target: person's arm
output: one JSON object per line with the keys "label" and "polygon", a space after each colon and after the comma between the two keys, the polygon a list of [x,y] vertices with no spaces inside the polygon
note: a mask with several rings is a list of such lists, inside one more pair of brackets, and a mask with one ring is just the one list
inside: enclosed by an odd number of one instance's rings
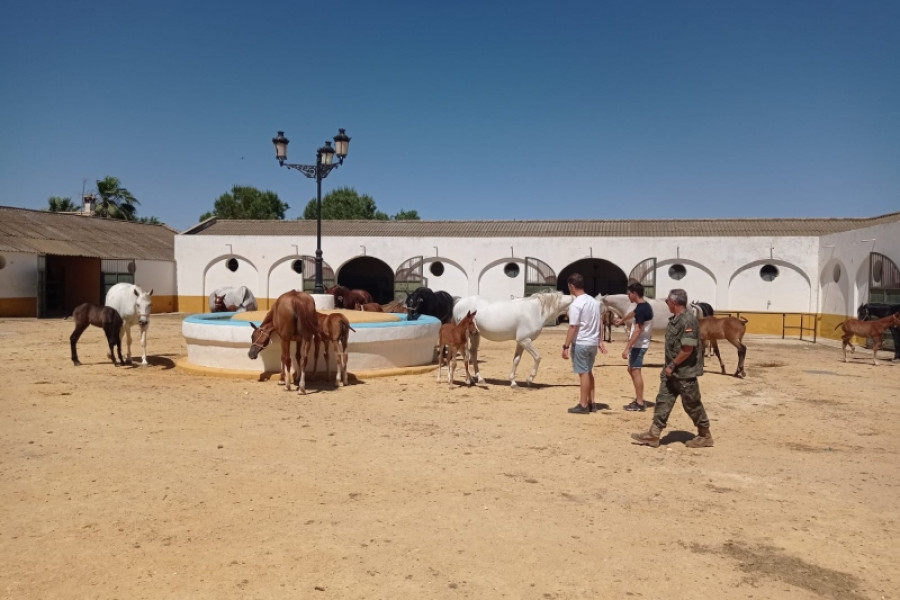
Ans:
{"label": "person's arm", "polygon": [[634,310],[630,311],[622,317],[615,320],[615,325],[619,326],[626,322],[630,320],[634,317]]}
{"label": "person's arm", "polygon": [[564,359],[568,359],[569,350],[572,344],[577,337],[578,329],[579,331],[580,326],[579,324],[571,325],[571,323],[567,331],[566,339],[562,348],[562,356]]}
{"label": "person's arm", "polygon": [[696,346],[690,345],[683,345],[675,358],[666,365],[664,371],[667,377],[672,375],[679,365],[689,358],[696,349]]}
{"label": "person's arm", "polygon": [[622,354],[622,359],[627,359],[630,351],[639,337],[643,329],[644,325],[643,323],[635,323],[630,337]]}

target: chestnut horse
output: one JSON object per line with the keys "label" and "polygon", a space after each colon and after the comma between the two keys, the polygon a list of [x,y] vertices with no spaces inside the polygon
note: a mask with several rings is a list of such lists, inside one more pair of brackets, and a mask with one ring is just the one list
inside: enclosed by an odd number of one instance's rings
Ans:
{"label": "chestnut horse", "polygon": [[334,348],[337,373],[335,385],[348,386],[348,374],[347,370],[349,333],[356,330],[352,328],[347,317],[343,314],[338,312],[326,314],[317,312],[318,326],[319,330],[315,338],[315,349],[313,355],[313,374],[317,371],[320,342],[324,343],[324,356],[327,380],[331,380],[331,367],[329,359],[330,348]]}
{"label": "chestnut horse", "polygon": [[296,356],[297,366],[293,378],[294,384],[298,386],[300,394],[306,394],[305,371],[313,339],[319,332],[314,300],[309,294],[292,290],[278,297],[259,327],[252,323],[251,346],[247,356],[254,360],[261,350],[269,344],[273,334],[277,334],[281,341],[281,376],[278,384],[285,384],[285,391],[290,391],[292,359],[290,352],[291,341],[296,341]]}
{"label": "chestnut horse", "polygon": [[336,285],[325,290],[327,294],[332,294],[334,297],[335,308],[342,308],[350,310],[357,310],[360,305],[374,302],[372,295],[368,291],[360,289],[351,289],[340,285]]}
{"label": "chestnut horse", "polygon": [[119,365],[115,359],[114,347],[118,349],[119,360],[123,366],[126,362],[122,356],[121,345],[121,332],[123,325],[123,320],[117,311],[111,307],[95,305],[91,303],[84,303],[75,308],[72,317],[75,322],[75,329],[70,337],[71,357],[75,366],[80,366],[76,348],[77,342],[84,331],[90,324],[103,329],[109,345],[109,354],[115,367]]}

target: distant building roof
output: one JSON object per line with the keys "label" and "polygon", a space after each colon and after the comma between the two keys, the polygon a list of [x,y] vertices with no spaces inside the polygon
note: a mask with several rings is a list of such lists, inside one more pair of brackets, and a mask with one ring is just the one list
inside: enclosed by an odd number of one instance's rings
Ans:
{"label": "distant building roof", "polygon": [[164,225],[143,224],[77,214],[52,212],[0,206],[0,252],[17,252],[33,254],[106,258],[174,261],[174,237],[178,231]]}
{"label": "distant building roof", "polygon": [[[858,229],[875,225],[900,221],[900,212],[869,218],[790,218],[768,219],[616,220],[430,221],[326,220],[322,222],[323,234],[335,236],[374,237],[455,237],[464,238],[487,237],[707,237],[728,236],[743,237],[766,236],[816,236]],[[211,218],[184,231],[181,235],[238,235],[283,236],[316,235],[316,222],[312,220],[225,220]]]}

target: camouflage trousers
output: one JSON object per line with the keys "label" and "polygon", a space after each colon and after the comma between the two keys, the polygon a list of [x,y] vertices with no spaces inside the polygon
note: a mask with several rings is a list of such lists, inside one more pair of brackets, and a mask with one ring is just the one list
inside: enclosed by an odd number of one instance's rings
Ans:
{"label": "camouflage trousers", "polygon": [[660,388],[655,401],[653,424],[661,430],[666,428],[668,419],[678,397],[681,396],[683,408],[697,427],[709,427],[709,421],[701,400],[701,395],[697,378],[680,379],[673,377],[666,377],[664,371],[661,376]]}

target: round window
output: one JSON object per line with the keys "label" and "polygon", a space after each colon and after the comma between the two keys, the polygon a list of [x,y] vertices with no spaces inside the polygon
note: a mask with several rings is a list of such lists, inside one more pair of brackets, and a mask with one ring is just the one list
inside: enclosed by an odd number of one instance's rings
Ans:
{"label": "round window", "polygon": [[508,277],[513,278],[517,277],[519,275],[520,271],[518,264],[510,262],[512,263],[507,263],[504,267],[504,272]]}
{"label": "round window", "polygon": [[134,260],[131,260],[127,265],[127,269],[130,274],[134,274],[136,270],[136,264]]}
{"label": "round window", "polygon": [[835,283],[839,283],[841,274],[841,269],[839,264],[835,264],[833,271],[833,279]]}
{"label": "round window", "polygon": [[776,266],[770,264],[766,264],[761,268],[759,273],[760,277],[763,281],[771,282],[780,274]]}
{"label": "round window", "polygon": [[676,280],[680,280],[684,278],[686,274],[686,269],[684,265],[675,263],[668,270],[668,274],[671,279]]}
{"label": "round window", "polygon": [[429,269],[431,274],[437,277],[441,276],[444,272],[445,269],[443,263],[439,261],[434,261],[436,262],[432,262]]}
{"label": "round window", "polygon": [[0,269],[3,269],[6,265],[6,258],[2,255],[0,255]]}
{"label": "round window", "polygon": [[302,275],[303,271],[303,261],[301,260],[294,260],[292,263],[291,267],[294,272]]}
{"label": "round window", "polygon": [[235,273],[238,269],[239,264],[236,258],[231,258],[226,263],[226,267],[231,271]]}

